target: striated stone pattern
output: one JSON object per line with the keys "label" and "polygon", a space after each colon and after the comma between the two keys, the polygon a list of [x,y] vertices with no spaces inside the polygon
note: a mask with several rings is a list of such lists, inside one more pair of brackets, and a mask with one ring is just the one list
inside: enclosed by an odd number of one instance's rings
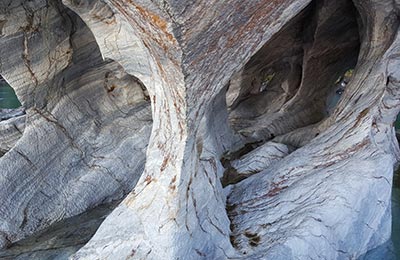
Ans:
{"label": "striated stone pattern", "polygon": [[[100,226],[92,238],[76,252],[59,253],[74,259],[355,259],[389,240],[391,227],[390,201],[393,167],[400,158],[400,152],[393,125],[400,108],[400,69],[399,2],[390,0],[246,0],[242,1],[112,0],[18,0],[0,2],[0,73],[14,89],[23,106],[19,111],[5,111],[0,122],[0,246],[6,246],[41,230],[58,221],[81,213],[101,203],[125,198]],[[354,71],[340,91],[336,88],[350,69]],[[334,108],[331,100],[333,96],[340,100]]]}
{"label": "striated stone pattern", "polygon": [[58,2],[36,1],[1,1],[0,6],[2,25],[0,40],[1,52],[0,73],[14,88],[23,106],[24,111],[8,112],[1,116],[0,127],[0,155],[0,201],[0,244],[3,246],[20,239],[57,221],[80,213],[103,202],[121,198],[133,188],[144,168],[145,152],[151,128],[151,113],[147,93],[138,79],[126,73],[122,67],[115,62],[103,60],[95,39],[86,25],[74,14]]}

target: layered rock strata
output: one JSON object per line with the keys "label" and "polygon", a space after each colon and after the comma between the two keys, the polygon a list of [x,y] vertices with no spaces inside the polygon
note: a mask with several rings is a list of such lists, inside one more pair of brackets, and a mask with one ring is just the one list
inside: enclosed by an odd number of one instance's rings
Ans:
{"label": "layered rock strata", "polygon": [[[325,1],[297,0],[275,1],[152,1],[80,0],[46,1],[36,0],[3,3],[1,7],[1,73],[14,88],[26,111],[24,131],[20,139],[11,143],[0,160],[0,230],[2,245],[18,240],[59,220],[82,212],[102,202],[128,195],[106,219],[91,240],[71,258],[76,259],[116,258],[123,259],[353,259],[386,242],[390,235],[390,201],[393,167],[400,155],[393,124],[399,111],[399,4],[395,1],[353,0]],[[336,91],[334,82],[352,67],[354,72],[335,108],[329,107],[329,97]],[[3,53],[9,46],[19,46],[14,53]]]}

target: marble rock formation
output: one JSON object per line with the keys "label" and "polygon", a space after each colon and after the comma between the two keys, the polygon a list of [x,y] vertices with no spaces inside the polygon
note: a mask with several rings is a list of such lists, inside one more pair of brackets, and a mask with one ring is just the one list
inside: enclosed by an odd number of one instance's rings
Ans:
{"label": "marble rock formation", "polygon": [[[156,0],[5,0],[0,2],[0,73],[14,89],[23,107],[16,111],[0,111],[0,246],[4,247],[41,230],[60,220],[77,215],[103,203],[125,198],[105,220],[87,244],[71,255],[71,259],[355,259],[389,240],[391,225],[390,200],[393,168],[400,156],[393,123],[400,110],[400,71],[399,0],[290,0],[198,1]],[[335,84],[350,69],[355,69],[334,109],[329,99],[336,90]]]}

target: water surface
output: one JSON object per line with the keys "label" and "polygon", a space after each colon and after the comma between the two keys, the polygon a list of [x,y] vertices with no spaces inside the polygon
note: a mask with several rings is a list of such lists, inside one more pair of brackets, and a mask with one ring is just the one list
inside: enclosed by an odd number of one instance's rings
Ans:
{"label": "water surface", "polygon": [[1,108],[5,108],[12,109],[17,108],[21,106],[21,104],[16,96],[14,91],[11,86],[8,85],[5,81],[0,78],[0,110]]}

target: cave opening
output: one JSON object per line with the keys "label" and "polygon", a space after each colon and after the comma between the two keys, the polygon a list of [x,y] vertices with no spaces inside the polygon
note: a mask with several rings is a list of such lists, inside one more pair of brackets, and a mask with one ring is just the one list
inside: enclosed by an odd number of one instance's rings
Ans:
{"label": "cave opening", "polygon": [[[267,141],[295,130],[321,121],[328,115],[327,111],[332,111],[337,103],[337,98],[344,92],[344,86],[348,84],[356,66],[360,47],[360,34],[357,11],[351,1],[340,1],[327,8],[321,3],[314,2],[296,17],[260,49],[241,70],[232,77],[227,94],[227,101],[230,122],[233,129],[248,140],[259,141]],[[292,117],[295,113],[300,118],[296,120]],[[330,100],[333,92],[337,97]]]}
{"label": "cave opening", "polygon": [[352,69],[349,69],[342,75],[333,83],[332,87],[328,93],[327,99],[326,102],[326,115],[329,116],[331,115],[336,107],[342,96],[346,87],[349,83],[353,76],[354,70],[354,68],[350,68]]}
{"label": "cave opening", "polygon": [[[360,23],[359,14],[351,0],[341,0],[336,2],[326,3],[314,1],[286,25],[272,38],[256,52],[242,69],[232,76],[227,90],[226,99],[228,109],[230,126],[243,140],[243,148],[226,156],[222,159],[226,169],[223,179],[223,186],[238,182],[269,167],[273,163],[308,143],[320,134],[319,125],[332,115],[341,97],[346,92],[346,87],[350,82],[357,64],[361,43],[360,37],[363,29]],[[260,164],[242,173],[239,164],[252,159],[255,161],[261,158],[265,161],[265,155],[272,160],[268,163]]]}

